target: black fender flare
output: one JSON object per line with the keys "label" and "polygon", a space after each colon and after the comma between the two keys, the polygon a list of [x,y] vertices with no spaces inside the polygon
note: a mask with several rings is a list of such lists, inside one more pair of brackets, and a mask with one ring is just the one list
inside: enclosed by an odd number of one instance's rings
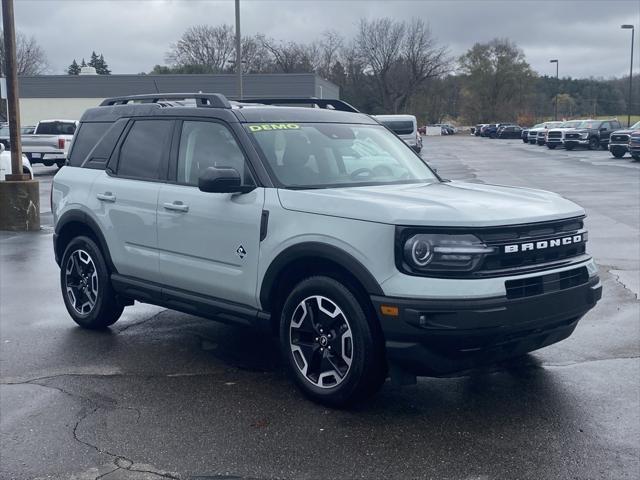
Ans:
{"label": "black fender flare", "polygon": [[291,246],[279,253],[269,266],[262,280],[259,298],[263,308],[270,303],[269,299],[276,286],[275,283],[280,273],[292,263],[303,258],[325,259],[339,264],[351,273],[360,283],[367,293],[374,295],[384,295],[383,291],[375,278],[364,265],[350,254],[337,247],[319,242],[305,242]]}
{"label": "black fender flare", "polygon": [[97,240],[106,262],[112,274],[117,272],[111,258],[107,243],[96,221],[84,211],[80,210],[69,210],[62,215],[56,223],[55,229],[53,237],[55,258],[57,264],[60,265],[62,258],[64,252],[60,250],[58,244],[61,234],[68,225],[72,223],[78,223],[89,229]]}

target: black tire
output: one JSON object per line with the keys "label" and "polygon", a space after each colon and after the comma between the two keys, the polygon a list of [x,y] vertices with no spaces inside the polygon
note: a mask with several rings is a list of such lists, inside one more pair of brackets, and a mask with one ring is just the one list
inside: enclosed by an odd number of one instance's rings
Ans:
{"label": "black tire", "polygon": [[565,144],[565,149],[571,151],[569,150],[573,150],[575,148],[574,145],[569,144]]}
{"label": "black tire", "polygon": [[621,149],[615,148],[610,150],[611,154],[616,158],[622,158],[625,154],[626,153],[624,149]]}
{"label": "black tire", "polygon": [[598,150],[600,146],[600,143],[597,137],[592,137],[589,139],[588,148],[590,150]]}
{"label": "black tire", "polygon": [[553,150],[555,149],[557,145],[553,144],[547,144],[547,148]]}
{"label": "black tire", "polygon": [[103,255],[99,248],[91,238],[84,236],[80,236],[73,239],[66,248],[62,258],[60,273],[61,290],[66,308],[72,318],[79,326],[89,329],[103,329],[115,323],[121,315],[124,307],[117,299],[110,281],[110,273]]}
{"label": "black tire", "polygon": [[632,154],[632,157],[634,161],[640,161],[640,154]]}
{"label": "black tire", "polygon": [[306,396],[319,403],[333,407],[345,407],[366,399],[379,390],[386,377],[386,364],[383,338],[376,320],[367,307],[360,302],[351,290],[335,279],[323,276],[314,276],[301,281],[290,293],[283,306],[280,321],[280,339],[283,357],[294,380]]}

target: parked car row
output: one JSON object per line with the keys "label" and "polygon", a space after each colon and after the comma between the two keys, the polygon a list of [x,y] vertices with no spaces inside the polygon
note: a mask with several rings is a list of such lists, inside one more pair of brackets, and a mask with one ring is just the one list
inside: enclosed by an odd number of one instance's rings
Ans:
{"label": "parked car row", "polygon": [[[529,128],[523,128],[517,125],[507,123],[479,124],[471,128],[471,134],[476,136],[492,138],[520,138],[525,143],[541,146],[546,146],[550,149],[562,147],[569,151],[579,147],[584,147],[590,150],[604,149],[609,150],[614,157],[621,158],[629,151],[635,160],[640,160],[640,148],[637,144],[640,134],[640,121],[627,129],[622,129],[620,122],[616,119],[597,120],[591,119],[579,119],[566,121],[550,121],[537,124]],[[633,139],[635,148],[630,147]]]}
{"label": "parked car row", "polygon": [[[22,151],[31,163],[41,163],[47,166],[57,165],[59,168],[63,166],[66,160],[71,142],[77,127],[78,122],[74,120],[56,120],[42,120],[35,126],[29,126],[21,127],[21,137]],[[8,124],[3,124],[0,128],[0,142],[6,150],[10,150],[9,128]]]}

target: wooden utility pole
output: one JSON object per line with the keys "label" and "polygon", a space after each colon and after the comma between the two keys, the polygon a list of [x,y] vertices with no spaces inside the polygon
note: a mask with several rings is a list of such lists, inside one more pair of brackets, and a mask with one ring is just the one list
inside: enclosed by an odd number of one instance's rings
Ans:
{"label": "wooden utility pole", "polygon": [[18,86],[17,75],[15,31],[13,0],[2,0],[3,27],[5,54],[5,66],[7,90],[8,116],[10,135],[11,161],[11,174],[6,175],[6,180],[11,181],[18,181],[29,180],[30,176],[22,173],[22,154],[20,136],[20,122]]}

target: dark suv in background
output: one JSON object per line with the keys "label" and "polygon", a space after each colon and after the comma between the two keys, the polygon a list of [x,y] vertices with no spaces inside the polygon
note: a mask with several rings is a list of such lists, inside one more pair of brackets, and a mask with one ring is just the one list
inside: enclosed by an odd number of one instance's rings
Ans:
{"label": "dark suv in background", "polygon": [[565,148],[570,151],[577,146],[585,146],[591,150],[596,150],[601,146],[606,150],[608,145],[610,136],[613,131],[621,129],[621,124],[616,118],[609,120],[588,120],[581,123],[579,127],[571,131],[565,132]]}
{"label": "dark suv in background", "polygon": [[612,155],[617,158],[622,158],[629,150],[630,137],[633,132],[640,129],[640,120],[627,129],[617,130],[611,133],[608,145],[608,148]]}

